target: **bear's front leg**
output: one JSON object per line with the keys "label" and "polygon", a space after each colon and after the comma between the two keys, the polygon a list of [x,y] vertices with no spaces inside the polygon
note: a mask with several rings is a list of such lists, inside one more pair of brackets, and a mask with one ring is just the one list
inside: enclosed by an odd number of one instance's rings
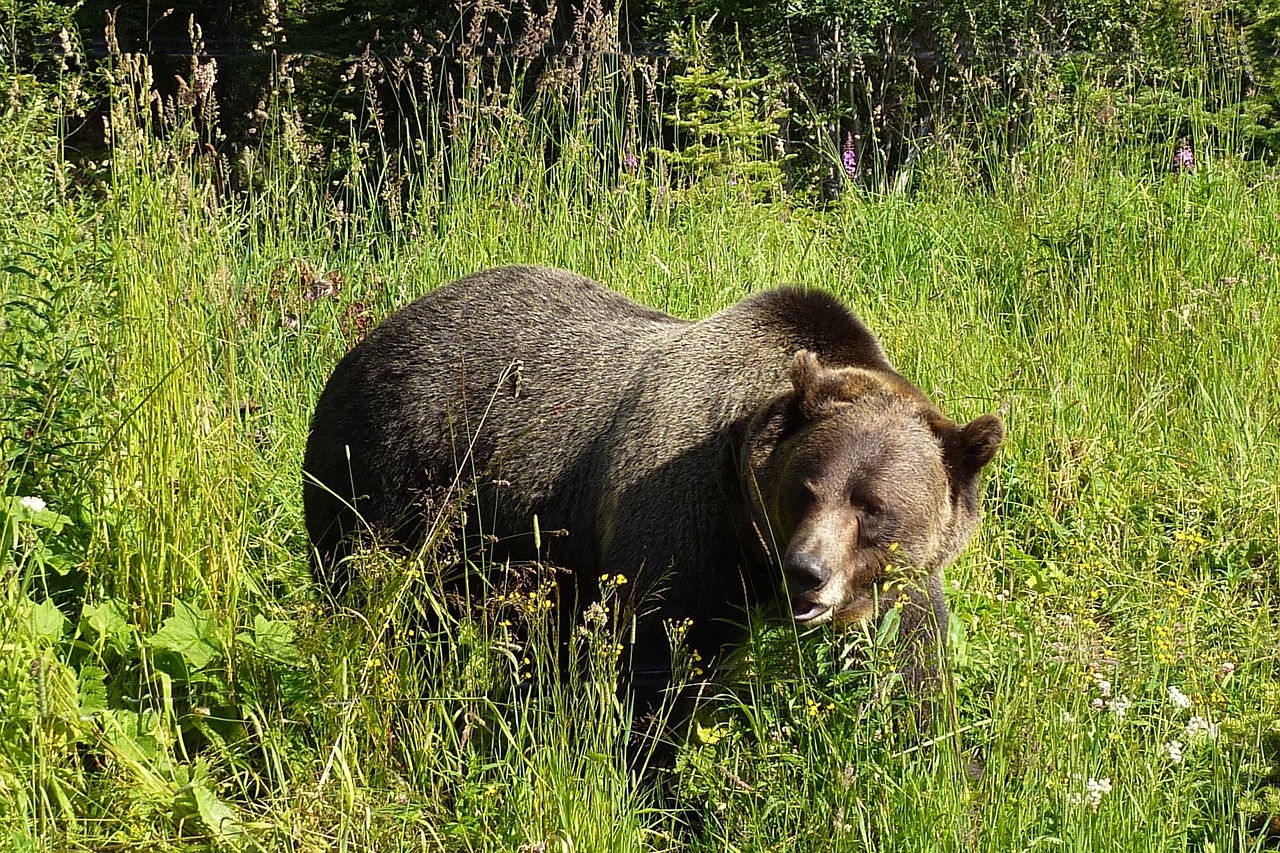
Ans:
{"label": "bear's front leg", "polygon": [[948,691],[945,649],[949,618],[949,611],[943,590],[942,573],[935,573],[908,586],[900,597],[886,602],[888,607],[901,606],[897,656],[900,673],[909,693],[916,702],[916,720],[919,732],[934,731],[940,713],[944,711]]}

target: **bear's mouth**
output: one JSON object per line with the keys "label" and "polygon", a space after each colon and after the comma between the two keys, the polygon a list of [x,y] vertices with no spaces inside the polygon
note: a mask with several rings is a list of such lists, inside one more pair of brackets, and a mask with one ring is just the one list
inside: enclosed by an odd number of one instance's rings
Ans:
{"label": "bear's mouth", "polygon": [[798,624],[817,624],[830,614],[832,609],[829,605],[803,598],[797,598],[792,601],[792,617]]}

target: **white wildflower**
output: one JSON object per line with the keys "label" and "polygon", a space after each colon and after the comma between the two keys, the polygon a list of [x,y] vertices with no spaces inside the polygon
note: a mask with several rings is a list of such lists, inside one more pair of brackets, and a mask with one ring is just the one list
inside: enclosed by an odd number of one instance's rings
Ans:
{"label": "white wildflower", "polygon": [[1090,809],[1097,809],[1105,795],[1111,793],[1113,787],[1109,776],[1097,779],[1091,777],[1086,781],[1084,792],[1073,792],[1068,795],[1068,801],[1074,805],[1087,804]]}
{"label": "white wildflower", "polygon": [[1090,703],[1092,708],[1099,711],[1103,710],[1105,708],[1106,704],[1105,700],[1101,697],[1095,697]]}
{"label": "white wildflower", "polygon": [[1086,794],[1088,803],[1091,809],[1096,809],[1105,795],[1111,793],[1112,789],[1112,783],[1108,777],[1104,777],[1100,779],[1090,778],[1086,785]]}
{"label": "white wildflower", "polygon": [[1182,763],[1184,755],[1184,744],[1178,740],[1173,740],[1163,745],[1173,764],[1177,765]]}
{"label": "white wildflower", "polygon": [[1110,709],[1118,720],[1122,720],[1132,704],[1131,699],[1126,695],[1122,694],[1117,696],[1108,703]]}
{"label": "white wildflower", "polygon": [[1103,679],[1099,679],[1097,682],[1097,687],[1101,696],[1106,699],[1111,696],[1112,686],[1109,680]]}
{"label": "white wildflower", "polygon": [[1186,709],[1190,708],[1192,704],[1192,700],[1176,686],[1171,685],[1168,689],[1168,696],[1173,705],[1180,709]]}
{"label": "white wildflower", "polygon": [[1069,711],[1062,711],[1061,722],[1066,725],[1071,725],[1076,722],[1076,718],[1074,714]]}
{"label": "white wildflower", "polygon": [[590,627],[598,630],[603,628],[608,622],[608,610],[597,601],[589,605],[584,614],[584,621]]}
{"label": "white wildflower", "polygon": [[1185,729],[1185,736],[1188,741],[1195,741],[1201,739],[1216,740],[1219,732],[1218,726],[1202,717],[1197,715],[1192,717],[1188,722]]}
{"label": "white wildflower", "polygon": [[1221,663],[1221,672],[1224,676],[1232,674],[1236,668],[1236,663],[1229,661]]}
{"label": "white wildflower", "polygon": [[41,498],[34,496],[24,496],[19,499],[19,505],[32,512],[40,512],[45,510],[47,506],[46,502]]}

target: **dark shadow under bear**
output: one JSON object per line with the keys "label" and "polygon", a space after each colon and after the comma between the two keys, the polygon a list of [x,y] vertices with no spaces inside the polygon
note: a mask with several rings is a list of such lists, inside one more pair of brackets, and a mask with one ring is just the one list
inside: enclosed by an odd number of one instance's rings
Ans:
{"label": "dark shadow under bear", "polygon": [[[623,574],[648,607],[638,622],[631,659],[639,671],[663,672],[671,665],[664,620],[694,620],[687,641],[708,660],[741,637],[742,608],[779,600],[799,625],[873,617],[905,594],[902,627],[904,668],[910,682],[928,681],[947,613],[940,575],[966,544],[980,517],[976,479],[1004,438],[1000,419],[987,415],[957,426],[893,369],[869,329],[834,297],[819,291],[784,288],[762,292],[699,322],[684,321],[637,304],[583,277],[551,268],[505,267],[472,275],[442,287],[389,317],[339,363],[317,404],[304,462],[304,508],[320,581],[338,595],[349,585],[346,557],[367,525],[414,547],[422,535],[423,516],[414,499],[460,482],[479,485],[470,519],[480,519],[495,559],[541,560],[568,570],[560,601],[591,602],[600,574]],[[534,517],[542,531],[568,531],[534,548]]]}

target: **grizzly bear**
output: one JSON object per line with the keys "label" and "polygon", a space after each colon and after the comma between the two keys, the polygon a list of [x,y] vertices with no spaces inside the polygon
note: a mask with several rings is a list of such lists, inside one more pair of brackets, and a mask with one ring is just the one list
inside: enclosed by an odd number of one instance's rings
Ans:
{"label": "grizzly bear", "polygon": [[930,679],[948,619],[941,573],[967,543],[979,519],[978,476],[1003,441],[1003,423],[990,414],[958,426],[893,368],[870,330],[827,292],[787,287],[761,292],[701,321],[689,322],[635,303],[589,279],[558,269],[514,266],[480,272],[441,287],[390,316],[337,365],[315,408],[304,463],[304,509],[318,580],[339,595],[350,581],[347,557],[366,532],[378,532],[413,547],[428,521],[420,499],[458,482],[474,488],[469,542],[485,541],[490,560],[538,560],[564,569],[559,601],[585,605],[597,597],[599,576],[626,576],[640,606],[629,660],[638,672],[666,672],[671,664],[665,621],[693,620],[686,641],[708,661],[742,636],[743,608],[777,601],[798,627],[871,618],[898,603],[905,676],[916,684]]}

